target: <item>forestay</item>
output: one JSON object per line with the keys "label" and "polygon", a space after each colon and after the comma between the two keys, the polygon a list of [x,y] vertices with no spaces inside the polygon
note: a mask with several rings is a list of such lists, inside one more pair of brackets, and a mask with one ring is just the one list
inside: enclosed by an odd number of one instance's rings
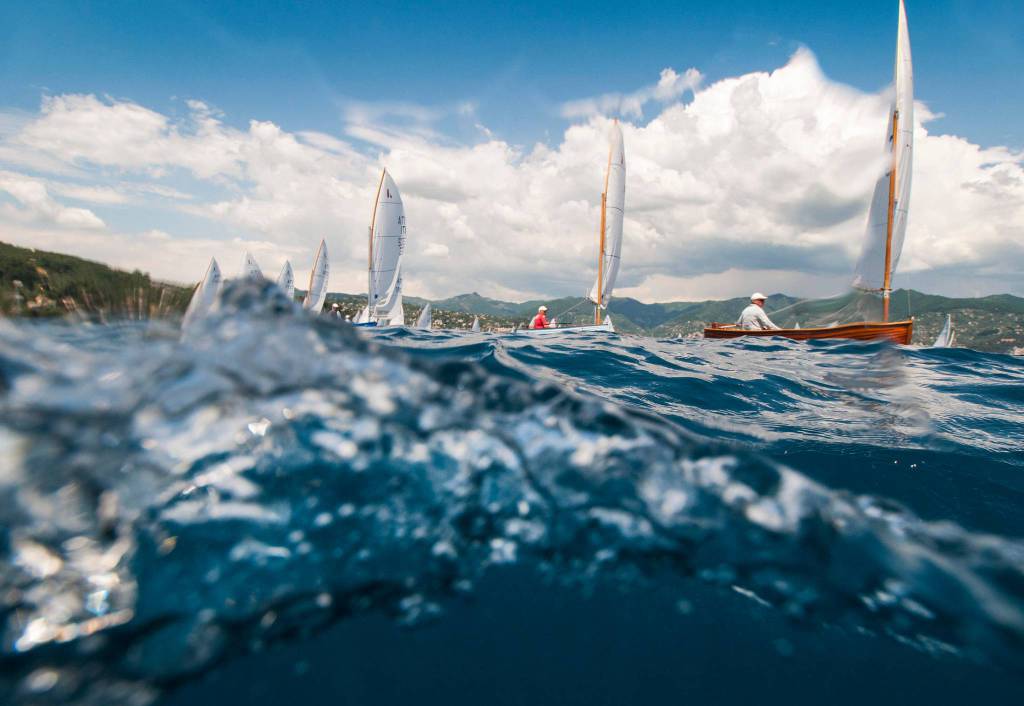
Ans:
{"label": "forestay", "polygon": [[321,311],[327,294],[329,278],[329,267],[328,254],[325,241],[322,240],[319,247],[311,270],[309,283],[303,305],[305,309],[317,313]]}
{"label": "forestay", "polygon": [[277,280],[278,285],[287,296],[289,300],[294,300],[295,287],[294,282],[294,273],[290,261],[286,261]]}
{"label": "forestay", "polygon": [[370,320],[384,323],[385,318],[392,325],[405,325],[401,301],[402,293],[401,261],[406,239],[406,223],[403,203],[397,186],[388,172],[383,170],[370,226],[370,245],[368,303],[370,310]]}
{"label": "forestay", "polygon": [[[898,265],[906,232],[912,173],[914,119],[913,76],[909,35],[904,2],[900,2],[895,75],[895,86],[886,136],[886,170],[877,181],[871,203],[864,247],[855,271],[853,286],[861,290],[881,291],[891,287],[891,278]],[[889,240],[889,258],[885,256]]]}
{"label": "forestay", "polygon": [[604,230],[601,240],[601,249],[598,276],[588,295],[590,301],[602,308],[606,308],[611,298],[620,264],[624,214],[626,171],[623,137],[620,124],[616,121],[611,129],[609,156],[606,174],[602,219]]}

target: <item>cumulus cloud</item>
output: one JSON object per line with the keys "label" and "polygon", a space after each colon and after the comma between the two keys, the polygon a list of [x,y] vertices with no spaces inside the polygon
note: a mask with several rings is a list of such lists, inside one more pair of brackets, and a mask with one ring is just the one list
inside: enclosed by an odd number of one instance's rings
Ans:
{"label": "cumulus cloud", "polygon": [[[628,170],[621,292],[646,299],[702,298],[741,294],[752,286],[804,295],[831,294],[844,287],[861,245],[870,191],[882,165],[888,93],[864,93],[827,79],[809,50],[799,50],[783,68],[724,79],[701,88],[699,72],[664,72],[657,83],[630,94],[597,97],[565,111],[576,118],[555,145],[515,146],[480,130],[477,144],[461,144],[433,133],[438,116],[460,114],[477,124],[472,104],[433,110],[403,104],[350,106],[343,135],[292,131],[258,120],[236,128],[203,102],[190,102],[185,116],[176,119],[128,101],[73,95],[46,98],[39,113],[10,122],[0,134],[0,165],[7,165],[0,200],[0,236],[152,270],[157,276],[182,281],[200,276],[210,255],[218,254],[229,275],[245,249],[253,250],[268,273],[290,257],[301,282],[319,238],[326,238],[332,258],[332,289],[356,293],[365,286],[366,231],[380,168],[387,165],[405,196],[408,223],[407,280],[412,294],[441,296],[474,290],[500,297],[583,294],[595,272],[600,197],[611,116],[623,116]],[[919,103],[914,184],[907,241],[895,284],[930,283],[932,291],[969,294],[1024,289],[1024,171],[1022,156],[1004,148],[981,148],[962,137],[930,134],[928,107]],[[101,216],[106,208],[135,209],[140,234],[111,229],[94,212],[60,205],[53,196],[89,202]],[[160,210],[137,201],[140,194],[163,198]],[[653,102],[660,107],[647,122],[641,116]],[[182,233],[181,218],[196,226]],[[423,129],[399,129],[401,120]]]}
{"label": "cumulus cloud", "polygon": [[696,68],[689,68],[681,75],[671,68],[664,68],[657,83],[627,94],[617,93],[609,93],[594,97],[569,101],[562,105],[561,112],[563,117],[572,119],[597,115],[620,115],[624,117],[641,118],[645,104],[654,101],[665,104],[681,98],[686,91],[696,91],[703,80],[703,75]]}
{"label": "cumulus cloud", "polygon": [[104,228],[104,222],[89,209],[68,207],[57,202],[50,196],[46,184],[41,180],[14,173],[0,171],[0,192],[6,192],[17,204],[0,204],[0,213],[16,221],[33,221],[77,228]]}

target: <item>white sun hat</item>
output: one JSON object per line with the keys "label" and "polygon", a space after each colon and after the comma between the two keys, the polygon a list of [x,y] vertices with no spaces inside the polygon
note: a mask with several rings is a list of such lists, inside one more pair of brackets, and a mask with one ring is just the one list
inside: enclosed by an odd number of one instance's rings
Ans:
{"label": "white sun hat", "polygon": [[768,298],[765,295],[759,292],[756,292],[750,296],[750,301],[765,300]]}
{"label": "white sun hat", "polygon": [[547,307],[543,305],[541,305],[538,309],[538,311],[547,311]]}

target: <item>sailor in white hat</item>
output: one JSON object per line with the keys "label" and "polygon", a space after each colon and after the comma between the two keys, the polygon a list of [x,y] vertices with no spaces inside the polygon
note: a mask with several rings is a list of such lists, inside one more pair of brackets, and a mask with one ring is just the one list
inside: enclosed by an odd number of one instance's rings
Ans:
{"label": "sailor in white hat", "polygon": [[759,292],[755,292],[750,298],[751,304],[746,307],[742,312],[737,322],[737,327],[746,330],[777,330],[780,328],[773,323],[764,311],[763,307],[767,298],[765,295]]}

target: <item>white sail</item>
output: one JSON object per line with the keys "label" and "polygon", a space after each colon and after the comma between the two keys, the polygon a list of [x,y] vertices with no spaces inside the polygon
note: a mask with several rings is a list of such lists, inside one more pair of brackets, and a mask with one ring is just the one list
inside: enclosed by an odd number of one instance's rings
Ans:
{"label": "white sail", "polygon": [[241,277],[242,279],[257,280],[263,279],[263,275],[261,270],[251,253],[246,252],[244,256]]}
{"label": "white sail", "polygon": [[295,287],[294,282],[294,273],[290,261],[286,261],[277,280],[278,285],[285,293],[289,300],[294,300]]}
{"label": "white sail", "polygon": [[322,240],[319,247],[311,270],[309,283],[303,305],[305,309],[316,313],[320,313],[327,295],[329,279],[329,267],[328,254],[325,241]]}
{"label": "white sail", "polygon": [[395,312],[401,312],[401,262],[406,236],[406,223],[403,203],[397,186],[388,172],[384,169],[379,185],[370,228],[370,247],[368,301],[371,320],[389,319],[393,321],[396,316]]}
{"label": "white sail", "polygon": [[625,201],[626,168],[623,137],[621,128],[616,120],[612,128],[603,202],[604,216],[604,229],[601,271],[588,295],[590,300],[603,308],[607,306],[611,298],[620,263]]}
{"label": "white sail", "polygon": [[432,307],[430,302],[427,302],[421,311],[417,319],[415,328],[419,329],[428,330],[432,327]]}
{"label": "white sail", "polygon": [[223,280],[220,269],[214,257],[212,258],[202,280],[196,288],[185,313],[182,325],[183,329],[187,328],[191,323],[206,316],[214,305]]}
{"label": "white sail", "polygon": [[359,312],[353,321],[353,323],[358,324],[366,324],[369,320],[369,307],[363,307]]}
{"label": "white sail", "polygon": [[[892,276],[898,265],[906,232],[912,175],[914,118],[913,77],[909,36],[904,2],[900,0],[894,92],[886,135],[886,161],[885,172],[877,181],[871,203],[864,246],[855,271],[853,286],[859,289],[877,291],[891,285]],[[890,230],[890,192],[893,198],[889,266],[886,272],[886,246]]]}
{"label": "white sail", "polygon": [[393,300],[393,305],[391,309],[385,312],[378,314],[374,320],[377,322],[378,326],[405,326],[405,321],[403,299],[400,291]]}
{"label": "white sail", "polygon": [[471,332],[480,332],[481,330],[479,319],[478,317],[474,317],[471,328]]}
{"label": "white sail", "polygon": [[947,315],[945,323],[942,329],[933,344],[933,347],[941,348],[944,347],[953,347],[955,342],[955,332],[952,325],[951,315]]}

